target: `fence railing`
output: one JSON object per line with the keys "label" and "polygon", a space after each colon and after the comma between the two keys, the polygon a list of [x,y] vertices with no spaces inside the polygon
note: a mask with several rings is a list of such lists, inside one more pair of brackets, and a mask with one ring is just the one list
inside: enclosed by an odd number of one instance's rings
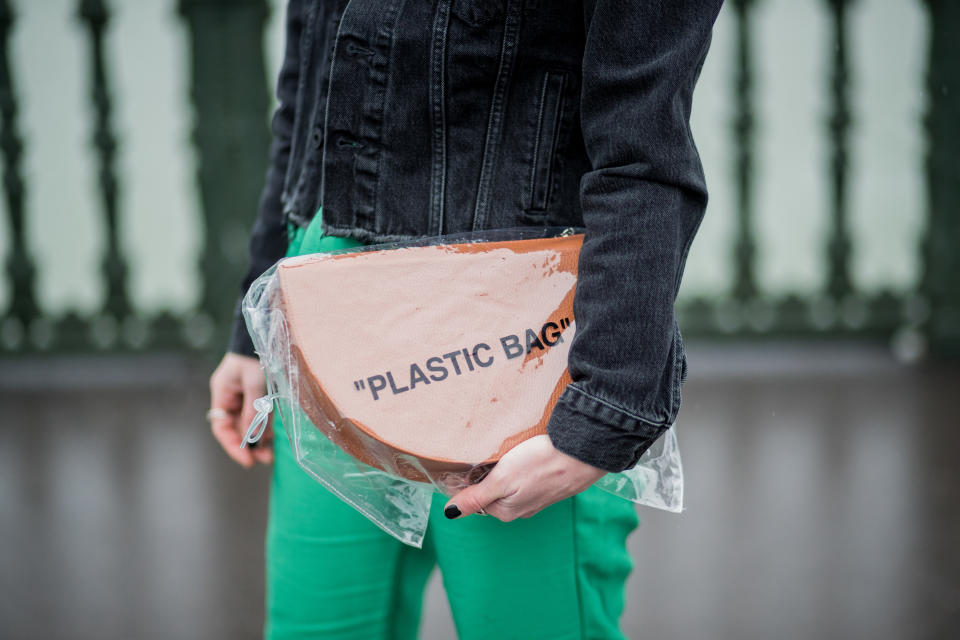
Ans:
{"label": "fence railing", "polygon": [[822,249],[827,275],[817,294],[788,294],[776,297],[762,294],[757,286],[753,191],[754,139],[754,54],[752,16],[763,0],[728,0],[727,8],[735,15],[735,64],[736,110],[731,125],[735,133],[736,238],[730,255],[735,265],[732,289],[710,298],[681,299],[677,309],[686,334],[721,336],[859,336],[890,340],[906,359],[928,352],[945,355],[960,353],[960,150],[960,39],[960,3],[943,0],[926,0],[930,28],[927,59],[926,168],[928,203],[917,203],[917,210],[926,212],[925,237],[920,251],[922,276],[915,290],[906,292],[890,290],[869,294],[856,290],[849,262],[855,246],[849,227],[849,151],[852,120],[849,90],[849,10],[857,0],[823,0],[830,16],[830,72],[824,86],[829,92],[829,116],[823,131],[830,147],[829,230]]}
{"label": "fence railing", "polygon": [[94,120],[91,124],[91,154],[99,165],[98,180],[105,238],[101,274],[106,290],[101,307],[94,313],[69,312],[53,318],[39,307],[34,290],[38,265],[29,251],[25,232],[26,192],[21,166],[23,145],[18,126],[16,79],[9,55],[15,19],[9,0],[0,0],[0,111],[3,117],[0,141],[4,164],[4,185],[10,229],[10,247],[6,270],[11,300],[0,321],[0,352],[137,350],[179,348],[216,350],[226,344],[224,322],[229,320],[246,257],[222,241],[235,223],[236,212],[247,210],[257,201],[269,142],[265,115],[270,105],[261,39],[268,8],[264,0],[181,0],[177,8],[189,31],[191,52],[191,90],[195,127],[191,137],[200,161],[197,181],[202,207],[204,242],[200,264],[201,290],[197,307],[187,313],[161,312],[150,317],[134,311],[128,291],[128,264],[118,231],[124,220],[118,207],[117,138],[114,132],[112,89],[104,61],[104,43],[111,16],[105,0],[80,0],[76,6],[76,19],[83,23],[88,44],[89,88]]}
{"label": "fence railing", "polygon": [[[221,239],[236,225],[235,213],[257,202],[269,140],[266,124],[269,86],[261,43],[268,12],[267,0],[180,0],[177,8],[190,36],[191,97],[195,126],[192,139],[200,163],[197,178],[205,234],[199,267],[202,284],[196,307],[188,312],[163,311],[149,316],[135,311],[128,294],[128,263],[118,230],[125,223],[118,203],[117,136],[113,113],[113,91],[104,56],[111,14],[105,0],[81,0],[76,3],[76,19],[86,28],[91,156],[98,167],[97,178],[104,233],[102,263],[103,301],[94,313],[69,312],[54,316],[41,309],[36,293],[38,263],[30,253],[25,221],[30,185],[24,178],[17,86],[19,69],[11,61],[11,41],[17,22],[8,0],[0,0],[0,149],[10,242],[6,267],[9,301],[0,318],[0,353],[83,351],[132,351],[162,349],[221,350],[245,257]],[[960,353],[960,70],[960,4],[951,0],[924,0],[930,23],[927,60],[926,167],[927,202],[916,205],[925,215],[925,240],[919,248],[923,272],[914,291],[860,292],[851,276],[850,259],[856,241],[850,231],[849,210],[851,108],[849,90],[849,9],[857,0],[822,0],[830,17],[830,69],[823,86],[829,95],[829,117],[821,133],[829,143],[829,228],[822,250],[826,276],[818,292],[771,296],[758,288],[754,198],[756,122],[754,15],[762,0],[729,0],[724,10],[734,17],[734,113],[732,119],[736,231],[729,254],[734,267],[731,287],[707,297],[682,297],[677,308],[685,335],[736,336],[842,336],[892,340],[907,355]]]}

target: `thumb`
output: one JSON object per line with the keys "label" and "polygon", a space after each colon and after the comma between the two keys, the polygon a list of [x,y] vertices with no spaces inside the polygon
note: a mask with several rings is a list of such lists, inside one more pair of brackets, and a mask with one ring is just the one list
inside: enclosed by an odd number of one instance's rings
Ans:
{"label": "thumb", "polygon": [[245,367],[242,376],[243,404],[240,417],[240,425],[239,432],[241,437],[244,436],[256,417],[257,411],[253,404],[255,400],[262,396],[266,395],[266,386],[262,371],[258,365],[255,366]]}
{"label": "thumb", "polygon": [[489,473],[483,481],[465,488],[451,497],[444,509],[444,514],[449,520],[477,513],[505,495],[502,487],[495,473]]}
{"label": "thumb", "polygon": [[[244,434],[252,424],[257,414],[257,409],[252,405],[255,400],[267,394],[266,384],[263,371],[258,362],[257,366],[250,366],[245,373],[244,380],[245,410],[249,412],[243,424]],[[255,460],[264,464],[270,464],[273,460],[273,453],[271,445],[273,411],[267,416],[267,422],[258,441],[249,445]]]}

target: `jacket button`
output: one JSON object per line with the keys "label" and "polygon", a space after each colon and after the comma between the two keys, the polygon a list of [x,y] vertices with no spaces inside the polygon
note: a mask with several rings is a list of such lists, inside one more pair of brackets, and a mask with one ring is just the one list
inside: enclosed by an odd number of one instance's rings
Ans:
{"label": "jacket button", "polygon": [[312,137],[314,143],[316,148],[321,148],[323,143],[323,129],[318,127],[313,130]]}

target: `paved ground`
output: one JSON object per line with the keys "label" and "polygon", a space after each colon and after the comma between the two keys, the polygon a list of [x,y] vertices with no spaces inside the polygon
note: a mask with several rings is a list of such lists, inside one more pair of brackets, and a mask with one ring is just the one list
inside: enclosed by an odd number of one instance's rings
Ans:
{"label": "paved ground", "polygon": [[[686,513],[675,515],[641,509],[644,524],[629,540],[636,563],[629,585],[623,627],[630,639],[960,638],[960,423],[954,404],[960,396],[960,366],[903,368],[881,352],[849,346],[694,346],[678,431],[687,480]],[[216,448],[203,421],[207,367],[171,358],[0,361],[0,638],[164,638],[257,638],[262,620],[262,542],[268,473],[235,469]],[[452,638],[454,629],[436,575],[429,586],[422,638]]]}

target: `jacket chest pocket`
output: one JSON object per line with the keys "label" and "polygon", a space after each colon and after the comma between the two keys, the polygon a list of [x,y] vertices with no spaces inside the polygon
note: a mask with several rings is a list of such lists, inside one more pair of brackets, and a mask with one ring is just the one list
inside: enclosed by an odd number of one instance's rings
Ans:
{"label": "jacket chest pocket", "polygon": [[528,211],[546,211],[549,207],[552,183],[554,178],[553,166],[561,128],[564,89],[566,82],[566,73],[562,71],[548,70],[543,73],[536,102],[536,121],[529,167],[528,187],[524,196],[523,208]]}

